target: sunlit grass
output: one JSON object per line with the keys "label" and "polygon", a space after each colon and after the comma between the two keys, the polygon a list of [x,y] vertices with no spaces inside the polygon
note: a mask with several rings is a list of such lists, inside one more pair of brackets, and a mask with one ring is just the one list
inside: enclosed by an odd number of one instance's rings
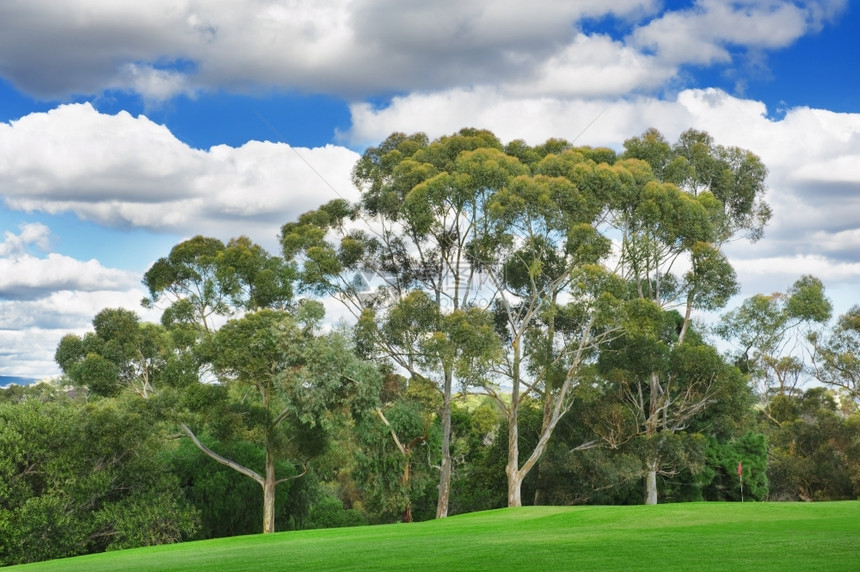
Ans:
{"label": "sunlit grass", "polygon": [[828,503],[691,503],[650,506],[586,507],[532,507],[481,512],[422,523],[308,531],[231,538],[116,552],[29,565],[23,570],[88,571],[180,570],[184,571],[259,570],[620,570],[860,570],[860,502]]}

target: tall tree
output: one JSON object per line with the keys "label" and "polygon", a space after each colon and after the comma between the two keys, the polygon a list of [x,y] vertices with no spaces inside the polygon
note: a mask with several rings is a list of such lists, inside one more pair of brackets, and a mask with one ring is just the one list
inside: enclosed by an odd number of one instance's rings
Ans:
{"label": "tall tree", "polygon": [[[151,297],[143,302],[150,307],[164,302],[163,327],[141,324],[132,312],[108,309],[97,316],[95,333],[80,339],[68,335],[58,347],[57,360],[78,381],[98,393],[109,394],[127,386],[143,397],[155,397],[202,453],[256,481],[263,489],[263,532],[274,532],[275,487],[280,483],[305,473],[308,459],[324,450],[329,407],[340,407],[375,392],[364,388],[379,383],[374,368],[356,358],[342,334],[319,335],[317,329],[323,317],[323,307],[315,302],[293,302],[294,264],[272,255],[246,238],[233,239],[226,245],[216,239],[197,236],[174,247],[169,256],[156,262],[143,278]],[[265,453],[264,467],[259,472],[213,451],[198,438],[197,431],[205,427],[213,428],[217,437],[245,439],[261,447]],[[282,458],[304,467],[300,473],[278,478],[274,469]],[[152,384],[156,376],[164,382],[158,388]],[[239,313],[242,317],[221,323]]]}
{"label": "tall tree", "polygon": [[[220,434],[253,442],[265,451],[264,467],[260,472],[219,454],[202,443],[187,423],[179,424],[201,451],[216,461],[256,481],[263,490],[263,533],[275,531],[275,493],[277,485],[305,474],[309,460],[324,451],[332,412],[367,399],[378,392],[379,375],[374,367],[355,358],[345,338],[337,333],[321,336],[314,331],[322,308],[300,308],[298,321],[286,313],[274,310],[260,310],[230,321],[216,332],[203,351],[212,364],[220,384],[212,388],[199,388],[207,401],[200,409],[201,416]],[[303,469],[297,474],[278,477],[275,470],[277,462],[286,458]]]}
{"label": "tall tree", "polygon": [[840,316],[836,324],[826,337],[811,331],[810,341],[814,349],[813,362],[815,377],[820,381],[830,386],[843,390],[856,401],[860,402],[860,306],[854,306],[846,313]]}
{"label": "tall tree", "polygon": [[[726,242],[741,237],[757,240],[771,214],[763,199],[766,170],[756,155],[742,149],[717,146],[707,133],[691,130],[685,131],[673,146],[657,131],[652,129],[625,142],[625,152],[614,167],[626,169],[630,182],[611,193],[607,221],[622,237],[617,256],[619,275],[630,284],[631,296],[650,301],[659,309],[684,308],[677,337],[671,344],[684,344],[695,310],[715,310],[723,307],[738,290],[735,273],[721,249]],[[656,421],[662,396],[668,395],[661,381],[661,366],[655,363],[655,371],[639,371],[650,399],[641,403],[640,417]],[[645,481],[647,503],[656,502],[656,455],[651,458]]]}
{"label": "tall tree", "polygon": [[629,306],[623,335],[610,343],[600,354],[599,368],[608,383],[606,387],[608,404],[599,409],[590,421],[596,433],[613,449],[630,442],[643,463],[645,504],[657,504],[657,475],[672,476],[685,469],[695,473],[704,466],[705,436],[694,430],[696,418],[721,401],[734,399],[738,385],[743,385],[740,373],[735,367],[728,365],[714,348],[698,341],[678,342],[682,318],[675,312],[664,312],[652,301],[640,299]]}
{"label": "tall tree", "polygon": [[[582,371],[600,342],[613,333],[612,314],[618,291],[618,281],[601,264],[610,251],[610,241],[598,232],[597,227],[605,210],[609,186],[622,184],[618,172],[589,158],[591,149],[574,149],[562,141],[552,141],[535,149],[533,155],[539,159],[529,167],[534,174],[515,177],[489,199],[486,230],[473,245],[478,257],[487,262],[487,271],[497,288],[494,304],[498,332],[505,345],[505,359],[497,370],[499,385],[512,387],[509,401],[490,384],[485,387],[505,413],[507,422],[508,460],[506,467],[509,506],[520,506],[522,483],[544,453],[557,424],[572,406],[575,387],[582,378]],[[533,449],[521,460],[519,440],[520,407],[530,398],[543,402],[544,415],[538,439]]]}
{"label": "tall tree", "polygon": [[[733,358],[740,369],[756,383],[763,412],[769,415],[773,405],[786,396],[798,395],[810,374],[808,365],[805,361],[809,348],[805,346],[807,338],[815,333],[815,329],[829,320],[832,312],[832,305],[825,295],[824,286],[818,278],[807,275],[795,281],[785,293],[778,292],[768,295],[756,295],[744,301],[741,306],[725,314],[716,329],[717,333],[734,344]],[[770,415],[771,420],[776,424],[780,423],[776,416]]]}
{"label": "tall tree", "polygon": [[[490,132],[468,129],[430,143],[425,135],[393,134],[378,147],[369,148],[354,168],[353,180],[362,192],[361,202],[354,206],[336,200],[283,226],[282,237],[285,257],[304,254],[303,279],[306,286],[319,292],[334,293],[359,318],[367,324],[386,322],[386,328],[365,328],[367,334],[376,333],[373,342],[377,350],[416,379],[437,379],[442,397],[440,415],[442,427],[441,460],[437,517],[447,516],[452,464],[450,453],[451,431],[451,404],[457,379],[458,361],[480,358],[468,355],[478,344],[456,342],[443,327],[442,315],[467,312],[473,317],[488,308],[487,283],[481,283],[483,264],[467,251],[478,229],[488,195],[514,174],[526,172],[516,159],[501,153],[501,143]],[[415,290],[427,294],[435,308],[425,307],[420,332],[395,332],[395,320],[385,315],[413,302],[406,299]],[[338,231],[339,245],[326,241],[327,232]],[[365,228],[350,228],[345,222],[361,218]],[[417,345],[418,338],[438,341],[443,343]],[[379,283],[375,290],[368,288],[368,278]],[[416,345],[406,338],[414,334]],[[459,378],[460,386],[469,380]]]}

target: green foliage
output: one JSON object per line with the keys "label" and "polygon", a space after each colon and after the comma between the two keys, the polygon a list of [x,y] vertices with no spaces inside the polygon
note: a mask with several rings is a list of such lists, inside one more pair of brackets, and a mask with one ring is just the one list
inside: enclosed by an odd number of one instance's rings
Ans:
{"label": "green foliage", "polygon": [[[262,516],[261,488],[257,483],[229,468],[213,462],[188,440],[182,440],[166,455],[172,472],[178,478],[185,501],[197,510],[200,520],[200,525],[195,538],[200,539],[218,538],[259,533]],[[244,441],[236,441],[228,443],[219,442],[202,435],[201,440],[209,447],[248,467],[264,467],[265,452],[254,444]],[[303,520],[305,514],[296,514],[284,509],[303,480],[283,482],[276,490],[276,506],[281,507],[276,520],[282,530],[288,529],[291,522]],[[288,462],[282,461],[276,464],[276,473],[283,476],[295,475],[298,471]]]}
{"label": "green foliage", "polygon": [[357,509],[345,509],[342,502],[339,498],[331,496],[326,496],[312,506],[305,522],[305,529],[337,528],[362,526],[368,524],[363,515]]}
{"label": "green foliage", "polygon": [[162,442],[146,410],[128,402],[107,400],[84,405],[64,399],[47,402],[29,399],[16,404],[0,404],[0,563],[9,564],[57,558],[107,550],[176,542],[192,536],[197,526],[197,513],[183,501],[176,481],[159,459]]}
{"label": "green foliage", "polygon": [[626,140],[624,157],[641,159],[648,162],[659,180],[673,183],[695,196],[708,192],[722,203],[721,215],[717,222],[721,228],[718,242],[723,242],[731,236],[738,233],[754,241],[760,239],[765,225],[771,217],[771,210],[763,200],[767,170],[758,157],[749,151],[738,148],[716,145],[709,134],[691,129],[682,133],[676,143],[671,146],[657,130],[650,129],[641,136]]}
{"label": "green foliage", "polygon": [[293,295],[293,283],[297,277],[296,270],[290,259],[275,258],[244,236],[232,240],[226,245],[216,238],[197,236],[174,246],[168,256],[160,259],[145,273],[143,281],[150,295],[141,302],[147,308],[166,302],[163,323],[168,326],[176,324],[199,327],[206,331],[215,330],[215,316],[230,316],[238,309],[251,310],[262,308],[284,308],[291,302]]}
{"label": "green foliage", "polygon": [[438,476],[432,468],[438,461],[440,430],[438,420],[430,409],[416,397],[421,397],[407,391],[378,411],[378,415],[365,415],[355,427],[359,449],[356,455],[355,478],[361,492],[362,501],[372,523],[401,521],[424,520],[432,518],[435,505],[434,482]]}
{"label": "green foliage", "polygon": [[767,476],[768,455],[766,439],[763,434],[748,432],[740,438],[721,443],[712,438],[708,441],[707,465],[704,471],[696,478],[701,484],[702,499],[712,501],[740,501],[740,479],[737,473],[738,465],[741,462],[744,500],[762,501],[769,499],[769,484]]}
{"label": "green foliage", "polygon": [[96,395],[110,397],[126,392],[146,398],[155,393],[157,388],[185,385],[196,376],[198,365],[193,356],[183,351],[182,331],[178,331],[180,343],[176,343],[173,333],[160,326],[141,322],[136,313],[120,308],[106,308],[98,313],[93,320],[94,331],[86,333],[83,337],[71,334],[64,336],[58,346],[54,359],[71,381],[80,388],[88,390]]}
{"label": "green foliage", "polygon": [[722,338],[733,341],[736,349],[732,357],[739,368],[755,382],[766,410],[770,407],[769,397],[776,395],[784,396],[795,393],[804,380],[805,370],[798,347],[802,348],[806,339],[818,340],[816,328],[829,320],[832,310],[831,302],[825,297],[824,288],[820,280],[811,276],[802,276],[784,293],[775,293],[767,296],[757,295],[744,301],[738,308],[724,315],[716,331]]}
{"label": "green foliage", "polygon": [[783,396],[779,406],[772,409],[772,416],[779,424],[766,423],[770,445],[768,475],[770,482],[770,498],[774,500],[797,500],[812,501],[854,499],[860,496],[860,420],[856,414],[846,418],[837,410],[836,403],[826,389],[819,387],[808,390],[801,396]]}
{"label": "green foliage", "polygon": [[845,314],[840,316],[836,324],[827,336],[811,335],[810,340],[815,351],[815,375],[818,380],[830,386],[845,390],[849,398],[853,398],[856,402],[860,402],[860,306],[854,306]]}

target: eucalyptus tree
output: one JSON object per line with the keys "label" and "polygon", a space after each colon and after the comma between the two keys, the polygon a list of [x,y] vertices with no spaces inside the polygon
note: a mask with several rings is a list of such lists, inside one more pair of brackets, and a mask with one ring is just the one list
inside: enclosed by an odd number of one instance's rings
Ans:
{"label": "eucalyptus tree", "polygon": [[[719,409],[718,403],[737,403],[745,383],[738,369],[727,363],[714,347],[705,344],[695,335],[689,335],[686,342],[678,343],[682,317],[676,312],[665,312],[651,300],[637,299],[628,306],[622,335],[610,342],[601,352],[598,367],[605,382],[603,399],[607,401],[586,417],[589,425],[610,448],[634,451],[643,461],[645,504],[657,504],[657,476],[671,477],[686,469],[694,474],[703,468],[706,440],[697,421],[712,408]],[[736,410],[723,415],[738,415]],[[741,411],[747,406],[741,399]]]}
{"label": "eucalyptus tree", "polygon": [[809,365],[804,360],[810,350],[806,345],[809,338],[817,341],[816,329],[827,322],[831,317],[832,305],[825,295],[825,290],[821,281],[813,276],[806,275],[796,280],[785,293],[779,292],[768,295],[759,294],[747,299],[737,308],[724,314],[716,332],[735,346],[732,356],[738,366],[756,383],[764,414],[778,426],[781,422],[777,416],[772,414],[772,407],[787,397],[799,395],[806,380],[811,374]]}
{"label": "eucalyptus tree", "polygon": [[734,271],[721,249],[729,241],[744,239],[754,242],[761,238],[772,211],[764,200],[767,170],[758,156],[747,150],[716,145],[709,134],[691,129],[682,133],[673,146],[657,130],[651,129],[641,135],[625,141],[624,159],[638,159],[648,163],[652,172],[641,177],[632,194],[618,194],[613,206],[612,224],[621,232],[620,264],[624,277],[636,283],[639,296],[652,299],[662,307],[682,306],[684,318],[679,344],[683,342],[694,309],[713,311],[723,307],[739,289]]}
{"label": "eucalyptus tree", "polygon": [[144,275],[143,282],[150,294],[142,300],[143,307],[159,307],[164,311],[163,322],[169,325],[191,325],[203,332],[211,332],[217,329],[219,319],[223,321],[241,311],[262,308],[286,308],[293,299],[293,283],[296,277],[293,262],[270,254],[244,236],[230,240],[226,245],[217,238],[196,236],[174,246],[168,256],[158,259]]}
{"label": "eucalyptus tree", "polygon": [[[716,145],[708,133],[686,130],[673,146],[657,131],[652,129],[625,142],[625,151],[612,166],[625,183],[610,187],[605,222],[606,231],[617,239],[616,274],[628,285],[625,300],[648,302],[657,314],[680,307],[683,311],[675,337],[661,341],[667,351],[686,342],[694,310],[718,310],[740,289],[734,271],[721,248],[728,242],[742,237],[754,241],[761,237],[771,211],[764,201],[766,170],[758,157],[746,150]],[[667,361],[655,360],[650,372],[637,368],[634,387],[641,398],[635,401],[634,417],[638,419],[636,434],[642,431],[655,443],[663,443],[670,435],[657,438],[658,433],[678,431],[689,413],[701,410],[710,401],[707,392],[699,394],[696,406],[680,405],[669,386],[677,376],[664,368],[678,366]],[[659,470],[660,448],[656,446],[644,458],[646,502],[656,502],[656,474]],[[634,313],[646,307],[639,303],[630,307]],[[670,416],[682,420],[679,424],[665,422]],[[633,341],[628,327],[624,340]],[[652,336],[655,343],[661,338]]]}
{"label": "eucalyptus tree", "polygon": [[[163,305],[162,326],[140,323],[136,315],[126,310],[105,310],[94,319],[95,332],[81,338],[66,336],[57,350],[57,361],[75,382],[101,395],[115,395],[125,388],[153,403],[153,408],[164,413],[205,455],[259,483],[263,493],[263,532],[274,532],[275,489],[278,484],[304,475],[309,459],[323,451],[334,410],[344,415],[351,405],[360,409],[370,405],[378,377],[374,367],[356,358],[344,335],[333,333],[321,335],[318,328],[325,312],[319,303],[293,300],[294,264],[269,253],[243,236],[226,244],[216,239],[198,236],[175,246],[168,257],[158,260],[143,277],[150,294],[144,305]],[[254,443],[265,452],[263,467],[255,470],[206,447],[197,434],[208,429],[220,440],[237,439]],[[275,467],[284,459],[302,468],[297,474],[275,475]]]}
{"label": "eucalyptus tree", "polygon": [[105,308],[93,318],[94,331],[82,335],[68,334],[62,338],[55,353],[55,361],[72,382],[102,396],[116,396],[125,390],[145,399],[154,393],[157,386],[175,381],[167,378],[170,373],[180,371],[178,364],[179,356],[174,353],[170,334],[161,325],[142,323],[136,313],[123,308]]}
{"label": "eucalyptus tree", "polygon": [[[573,389],[581,382],[599,344],[614,334],[620,282],[603,264],[610,251],[610,240],[598,231],[610,189],[624,184],[617,171],[590,158],[592,149],[574,149],[563,141],[555,140],[531,150],[530,174],[517,176],[489,199],[486,229],[473,246],[478,257],[488,262],[487,271],[497,289],[494,306],[498,334],[505,345],[505,356],[496,369],[500,387],[511,387],[509,400],[492,385],[483,387],[496,400],[507,420],[508,456],[506,467],[509,506],[520,506],[522,482],[543,455],[558,422],[570,410],[574,397]],[[519,446],[520,408],[531,398],[543,403],[543,416],[538,440],[522,461]]]}
{"label": "eucalyptus tree", "polygon": [[849,311],[839,317],[834,327],[825,335],[821,335],[816,332],[811,332],[810,341],[814,349],[813,364],[815,377],[821,382],[830,386],[844,391],[856,401],[860,401],[860,306],[853,306]]}
{"label": "eucalyptus tree", "polygon": [[[527,172],[517,159],[504,154],[496,137],[487,131],[466,130],[431,143],[424,135],[393,134],[378,147],[369,148],[353,169],[353,180],[363,193],[357,206],[338,199],[283,226],[281,237],[286,258],[303,257],[302,278],[305,288],[337,296],[359,320],[367,346],[416,378],[436,381],[442,394],[440,413],[442,429],[440,478],[437,517],[447,516],[452,465],[450,453],[451,429],[451,405],[456,381],[465,386],[485,367],[469,368],[490,361],[495,353],[487,327],[492,289],[484,280],[484,263],[469,254],[469,246],[481,228],[487,196],[515,174]],[[330,241],[333,230],[337,242]],[[377,282],[375,290],[369,282]]]}
{"label": "eucalyptus tree", "polygon": [[[358,360],[341,334],[320,335],[318,331],[324,309],[316,302],[295,301],[293,283],[297,274],[292,260],[273,256],[243,236],[226,244],[212,238],[196,237],[174,247],[168,257],[158,260],[143,278],[151,294],[149,305],[167,299],[163,321],[175,330],[198,332],[194,348],[201,371],[211,375],[213,384],[198,384],[182,393],[187,410],[197,413],[199,425],[212,427],[221,437],[248,440],[266,451],[263,470],[255,470],[223,456],[203,444],[189,422],[181,421],[179,426],[204,454],[257,482],[263,489],[263,532],[274,532],[275,486],[305,474],[309,459],[325,450],[329,409],[346,407],[346,403],[374,393],[370,388],[379,381],[374,368]],[[278,460],[286,459],[303,468],[296,474],[278,477],[275,472]],[[219,328],[216,318],[225,319],[238,315]]]}
{"label": "eucalyptus tree", "polygon": [[[301,477],[306,473],[310,459],[324,452],[331,426],[353,406],[359,409],[370,407],[378,390],[380,376],[374,366],[355,357],[344,335],[334,333],[319,335],[317,331],[322,309],[312,302],[297,309],[297,318],[279,310],[263,309],[229,321],[204,343],[203,353],[212,365],[219,381],[218,385],[198,386],[196,391],[188,395],[189,409],[198,411],[198,420],[213,428],[216,434],[228,439],[240,439],[254,443],[265,451],[265,460],[262,472],[245,466],[214,451],[202,443],[187,423],[181,421],[180,426],[199,449],[214,460],[256,481],[263,489],[263,533],[275,531],[275,493],[277,485]],[[283,458],[302,468],[298,473],[277,476],[275,468]]]}

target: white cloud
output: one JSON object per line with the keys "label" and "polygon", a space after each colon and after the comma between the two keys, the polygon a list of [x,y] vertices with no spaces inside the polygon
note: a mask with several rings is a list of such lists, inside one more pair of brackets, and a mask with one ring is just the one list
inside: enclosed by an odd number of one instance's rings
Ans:
{"label": "white cloud", "polygon": [[505,91],[517,96],[533,95],[542,96],[587,97],[617,96],[645,89],[651,89],[661,86],[677,72],[674,66],[664,64],[655,57],[643,54],[608,36],[577,34],[572,42],[536,66],[533,80],[522,81],[504,86]]}
{"label": "white cloud", "polygon": [[118,115],[100,114],[88,104],[63,105],[46,113],[35,113],[8,124],[0,124],[0,186],[6,205],[12,209],[53,213],[71,212],[86,220],[113,227],[135,227],[171,231],[184,235],[200,232],[226,239],[246,233],[273,249],[279,225],[325,201],[339,196],[354,198],[349,172],[359,155],[343,147],[295,148],[285,144],[252,141],[238,148],[221,145],[207,151],[193,149],[176,139],[165,127],[121,111]]}
{"label": "white cloud", "polygon": [[[205,90],[247,91],[263,88],[335,93],[347,97],[396,91],[442,90],[460,86],[532,84],[533,93],[617,94],[624,89],[650,89],[669,79],[677,66],[730,60],[729,48],[778,49],[815,30],[845,6],[845,0],[797,3],[768,0],[737,2],[701,0],[691,9],[659,13],[663,4],[654,0],[588,1],[450,0],[429,3],[422,0],[260,0],[251,3],[156,0],[135,3],[88,0],[0,2],[0,74],[24,91],[43,97],[62,97],[72,94],[97,94],[107,89],[131,90],[152,101]],[[612,39],[578,33],[585,20],[611,17],[627,22],[631,35]]]}
{"label": "white cloud", "polygon": [[21,233],[17,235],[10,231],[4,231],[4,240],[0,245],[0,257],[17,257],[23,255],[30,245],[34,245],[45,252],[50,246],[50,229],[46,226],[40,223],[30,223],[21,225]]}
{"label": "white cloud", "polygon": [[103,267],[97,260],[81,261],[55,253],[49,253],[45,258],[39,258],[27,252],[27,247],[33,244],[44,250],[48,248],[50,243],[50,231],[46,226],[37,223],[23,226],[19,235],[6,231],[4,242],[0,243],[0,300],[38,299],[51,292],[61,290],[89,291],[123,289],[133,287],[139,283],[139,277],[134,273]]}
{"label": "white cloud", "polygon": [[4,241],[0,243],[0,370],[6,375],[38,378],[59,373],[53,357],[58,341],[67,333],[82,333],[90,329],[93,316],[104,307],[124,307],[138,312],[144,319],[157,320],[158,315],[140,308],[139,303],[144,294],[139,286],[141,277],[136,273],[103,267],[97,260],[82,261],[54,253],[39,257],[29,252],[31,245],[41,251],[51,246],[51,232],[45,225],[34,223],[22,226],[19,234],[6,231]]}
{"label": "white cloud", "polygon": [[707,64],[731,61],[730,47],[762,48],[767,49],[781,48],[789,45],[807,33],[819,30],[823,22],[843,10],[847,2],[813,2],[802,4],[769,0],[750,0],[738,2],[726,2],[722,0],[699,0],[693,8],[667,13],[634,31],[630,43],[640,48],[652,51],[661,59],[669,63],[684,64]]}
{"label": "white cloud", "polygon": [[8,299],[22,299],[37,296],[46,291],[66,289],[91,291],[105,289],[127,287],[139,281],[139,277],[130,272],[105,268],[97,260],[81,261],[54,253],[49,253],[46,258],[37,258],[29,255],[0,259],[0,297]]}
{"label": "white cloud", "polygon": [[644,97],[639,98],[598,100],[571,98],[530,97],[514,98],[499,89],[489,88],[456,89],[443,92],[419,93],[393,98],[391,104],[381,109],[362,103],[351,105],[352,129],[341,136],[355,146],[381,140],[394,131],[422,131],[434,138],[467,127],[489,128],[503,140],[524,139],[532,144],[540,143],[550,137],[573,139],[582,133],[580,142],[595,145],[619,145],[625,139],[655,125],[660,125],[669,136],[676,135],[691,123],[692,117],[675,103]]}

